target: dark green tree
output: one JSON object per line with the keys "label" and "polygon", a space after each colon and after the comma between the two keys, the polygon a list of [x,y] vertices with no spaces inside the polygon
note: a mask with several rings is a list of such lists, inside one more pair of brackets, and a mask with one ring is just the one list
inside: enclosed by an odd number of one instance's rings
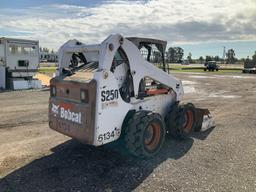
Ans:
{"label": "dark green tree", "polygon": [[214,60],[215,59],[211,56],[209,56],[207,55],[205,60],[206,62]]}
{"label": "dark green tree", "polygon": [[167,54],[167,58],[168,62],[173,63],[177,62],[175,60],[176,50],[172,47],[171,46],[168,50]]}
{"label": "dark green tree", "polygon": [[204,59],[201,55],[198,60],[200,64],[203,64],[204,60]]}
{"label": "dark green tree", "polygon": [[214,59],[214,61],[218,62],[219,60],[220,62],[220,57],[219,56],[215,56]]}
{"label": "dark green tree", "polygon": [[252,57],[253,62],[256,62],[256,51],[255,51],[253,56]]}
{"label": "dark green tree", "polygon": [[192,55],[190,51],[189,54],[187,57],[187,59],[189,63],[193,63],[192,59]]}
{"label": "dark green tree", "polygon": [[236,59],[235,57],[235,53],[234,49],[229,49],[226,54],[227,59],[227,63],[230,64],[231,64],[235,63]]}
{"label": "dark green tree", "polygon": [[182,60],[184,54],[184,50],[182,48],[178,47],[170,47],[168,50],[167,54],[167,58],[168,62],[176,63],[180,63]]}
{"label": "dark green tree", "polygon": [[184,50],[180,47],[176,47],[176,56],[177,54],[176,58],[178,63],[181,63],[182,61],[183,56],[184,54]]}

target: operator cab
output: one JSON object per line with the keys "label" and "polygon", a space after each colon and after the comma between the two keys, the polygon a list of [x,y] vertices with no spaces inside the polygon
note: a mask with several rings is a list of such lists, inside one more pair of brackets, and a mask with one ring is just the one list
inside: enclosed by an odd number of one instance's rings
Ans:
{"label": "operator cab", "polygon": [[162,40],[146,38],[134,37],[128,37],[127,39],[129,40],[137,46],[140,51],[142,55],[147,61],[151,63],[158,64],[157,67],[161,68],[163,71],[167,71],[165,61],[165,53],[167,42]]}
{"label": "operator cab", "polygon": [[[167,67],[166,68],[165,59],[165,53],[167,42],[162,40],[148,38],[132,37],[128,37],[127,39],[133,43],[140,51],[144,59],[153,64],[157,67],[161,69],[166,72],[167,70],[169,74],[169,71]],[[160,83],[150,78],[146,77],[145,78],[141,80],[139,88],[139,98],[143,98],[147,96],[150,96],[160,94],[166,94],[171,90],[164,86]]]}

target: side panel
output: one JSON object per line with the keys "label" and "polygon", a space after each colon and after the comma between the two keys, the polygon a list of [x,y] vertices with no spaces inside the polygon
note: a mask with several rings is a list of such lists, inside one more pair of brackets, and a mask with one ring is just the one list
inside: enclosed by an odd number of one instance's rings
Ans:
{"label": "side panel", "polygon": [[[94,73],[94,79],[96,79],[98,84],[98,89],[96,98],[97,102],[96,109],[96,126],[94,141],[94,145],[98,146],[118,139],[121,133],[121,130],[124,119],[129,110],[132,108],[132,105],[124,102],[121,97],[118,89],[117,82],[113,74],[109,71],[102,71]],[[103,78],[106,77],[108,78]]]}
{"label": "side panel", "polygon": [[176,96],[174,92],[170,93],[172,94],[166,94],[158,95],[150,97],[146,97],[142,100],[138,100],[132,101],[133,103],[133,109],[137,111],[141,109],[141,110],[145,110],[152,111],[161,115],[163,118],[166,117],[167,113],[169,112],[170,108],[172,105],[176,100]]}

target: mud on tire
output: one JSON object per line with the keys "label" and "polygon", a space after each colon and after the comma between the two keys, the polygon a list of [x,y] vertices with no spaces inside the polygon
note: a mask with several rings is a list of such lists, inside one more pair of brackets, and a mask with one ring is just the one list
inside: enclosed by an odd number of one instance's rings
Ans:
{"label": "mud on tire", "polygon": [[162,147],[163,143],[164,143],[166,130],[165,129],[165,125],[162,120],[161,116],[159,114],[148,111],[138,111],[130,118],[125,128],[124,139],[124,143],[126,148],[129,152],[131,154],[137,157],[142,158],[148,158],[152,157],[158,153]]}

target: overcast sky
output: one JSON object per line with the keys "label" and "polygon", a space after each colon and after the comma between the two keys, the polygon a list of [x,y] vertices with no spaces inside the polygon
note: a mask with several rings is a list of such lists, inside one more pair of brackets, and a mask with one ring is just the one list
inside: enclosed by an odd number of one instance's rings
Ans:
{"label": "overcast sky", "polygon": [[41,46],[57,49],[62,44],[68,40],[76,38],[86,43],[99,43],[105,39],[110,33],[120,33],[126,36],[137,36],[157,38],[169,41],[167,46],[182,46],[185,50],[185,57],[190,51],[193,58],[207,55],[218,55],[222,57],[223,47],[235,49],[237,57],[242,57],[251,56],[256,49],[256,0],[160,0],[134,1],[118,0],[36,0],[1,0],[0,7],[0,36],[8,36],[20,38],[36,39],[40,41]]}

